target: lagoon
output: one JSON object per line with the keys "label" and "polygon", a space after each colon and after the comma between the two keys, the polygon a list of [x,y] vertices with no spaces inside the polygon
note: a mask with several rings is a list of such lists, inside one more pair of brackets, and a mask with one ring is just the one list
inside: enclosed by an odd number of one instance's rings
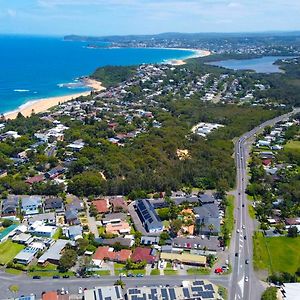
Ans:
{"label": "lagoon", "polygon": [[277,60],[289,58],[294,58],[290,56],[263,56],[265,57],[246,59],[233,59],[211,62],[207,63],[207,64],[235,70],[252,70],[258,73],[278,73],[283,72],[279,67],[279,65],[274,64]]}

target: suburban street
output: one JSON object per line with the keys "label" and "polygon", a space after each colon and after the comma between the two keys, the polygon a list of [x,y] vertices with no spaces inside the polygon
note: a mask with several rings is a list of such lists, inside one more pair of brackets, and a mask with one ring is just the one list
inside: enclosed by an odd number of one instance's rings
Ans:
{"label": "suburban street", "polygon": [[230,248],[231,259],[233,270],[230,280],[230,295],[229,299],[259,300],[264,289],[262,283],[256,276],[253,267],[253,244],[252,237],[255,230],[254,220],[249,217],[247,196],[245,192],[247,185],[247,161],[254,136],[268,126],[272,126],[279,122],[289,118],[293,114],[298,113],[300,109],[295,109],[293,112],[274,118],[263,123],[259,126],[253,129],[239,138],[235,145],[235,157],[237,173],[237,186],[235,194],[236,198],[235,213],[235,229],[232,235],[231,250]]}
{"label": "suburban street", "polygon": [[[300,112],[300,109],[296,109],[292,112],[265,122],[242,136],[235,142],[235,156],[237,175],[237,184],[235,194],[235,228],[232,234],[231,246],[229,250],[230,262],[232,266],[232,274],[228,275],[214,275],[192,276],[188,275],[168,276],[149,276],[141,278],[121,278],[126,283],[126,287],[145,286],[176,285],[180,285],[183,280],[206,279],[217,285],[221,285],[229,289],[229,299],[259,300],[264,288],[262,282],[257,278],[253,268],[253,247],[252,238],[255,227],[254,220],[249,217],[248,210],[248,205],[247,196],[245,192],[247,184],[247,160],[254,136],[266,126],[271,126],[278,122],[286,119],[293,114]],[[91,288],[102,285],[112,285],[120,277],[116,276],[103,276],[99,278],[74,278],[62,279],[43,278],[35,280],[25,275],[12,275],[2,272],[0,274],[0,298],[7,298],[16,297],[22,295],[36,294],[38,298],[43,291],[49,291],[63,288],[73,294],[78,294],[78,287],[87,288]],[[9,291],[9,287],[14,284],[19,285],[19,292],[14,294]]]}
{"label": "suburban street", "polygon": [[[62,288],[69,291],[70,294],[78,294],[78,287],[87,288],[92,288],[96,286],[107,285],[113,285],[115,281],[120,278],[117,276],[104,276],[100,278],[71,278],[67,279],[59,278],[61,279],[43,278],[38,280],[34,280],[24,275],[20,276],[14,276],[4,273],[0,274],[0,296],[3,300],[5,298],[16,297],[22,295],[28,295],[32,293],[37,295],[38,299],[43,291],[55,291]],[[228,289],[228,276],[211,275],[213,276],[151,276],[140,278],[121,278],[126,283],[126,287],[149,286],[181,285],[183,280],[207,279],[216,284],[224,286]],[[20,291],[14,294],[9,291],[9,285],[16,284],[20,287]]]}

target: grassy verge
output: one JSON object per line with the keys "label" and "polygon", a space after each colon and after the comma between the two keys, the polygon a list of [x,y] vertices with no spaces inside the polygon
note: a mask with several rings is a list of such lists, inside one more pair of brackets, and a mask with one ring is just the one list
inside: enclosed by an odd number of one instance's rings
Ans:
{"label": "grassy verge", "polygon": [[165,269],[164,271],[164,275],[177,275],[178,271],[177,273],[177,270],[169,269]]}
{"label": "grassy verge", "polygon": [[300,237],[295,238],[291,238],[283,236],[279,237],[270,237],[266,238],[260,233],[255,233],[253,238],[254,246],[254,265],[255,269],[260,269],[267,270],[271,273],[276,272],[284,272],[295,273],[298,268],[300,264],[300,258],[299,254],[300,244]]}
{"label": "grassy verge", "polygon": [[22,271],[20,270],[15,269],[11,268],[6,268],[5,271],[6,273],[14,275],[18,275],[22,274]]}
{"label": "grassy verge", "polygon": [[92,273],[103,276],[107,276],[111,275],[110,271],[108,270],[99,270]]}
{"label": "grassy verge", "polygon": [[9,240],[8,240],[1,244],[0,245],[0,264],[3,265],[4,265],[11,261],[19,252],[25,248],[24,246],[13,242]]}
{"label": "grassy verge", "polygon": [[253,219],[255,219],[256,216],[254,207],[250,204],[249,206],[248,204],[248,210],[249,216]]}
{"label": "grassy verge", "polygon": [[225,287],[221,286],[218,286],[218,294],[225,300],[229,299],[228,298],[228,291]]}
{"label": "grassy verge", "polygon": [[153,276],[160,275],[160,270],[158,269],[155,269],[151,270],[150,276],[151,274],[152,276],[155,275]]}
{"label": "grassy verge", "polygon": [[[222,227],[222,229],[223,235],[226,231],[231,237],[231,234],[234,228],[234,196],[232,195],[228,195],[227,198],[227,202],[228,202],[226,207],[224,223]],[[228,247],[230,243],[230,239],[226,239],[226,246]]]}
{"label": "grassy verge", "polygon": [[188,269],[187,270],[187,274],[190,275],[209,275],[211,270],[207,268],[190,268]]}

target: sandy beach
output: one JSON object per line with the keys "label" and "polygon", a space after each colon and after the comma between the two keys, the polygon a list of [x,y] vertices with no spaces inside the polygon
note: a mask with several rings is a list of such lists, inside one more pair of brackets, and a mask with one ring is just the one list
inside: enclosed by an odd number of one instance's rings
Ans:
{"label": "sandy beach", "polygon": [[211,52],[207,50],[195,49],[176,48],[175,48],[167,48],[170,49],[181,50],[194,51],[194,54],[184,59],[176,59],[167,61],[167,63],[176,66],[178,66],[186,64],[186,60],[191,58],[195,58],[208,56],[212,53]]}
{"label": "sandy beach", "polygon": [[[14,111],[6,113],[4,115],[6,119],[16,119],[18,112],[22,113],[22,115],[26,117],[31,116],[32,112],[37,113],[45,112],[52,107],[57,105],[61,103],[69,101],[81,96],[88,96],[90,93],[90,91],[83,91],[85,92],[71,94],[69,95],[61,96],[46,98],[39,99],[27,102]],[[106,89],[101,84],[101,82],[88,78],[84,78],[83,81],[85,85],[89,87],[94,91],[100,91]]]}

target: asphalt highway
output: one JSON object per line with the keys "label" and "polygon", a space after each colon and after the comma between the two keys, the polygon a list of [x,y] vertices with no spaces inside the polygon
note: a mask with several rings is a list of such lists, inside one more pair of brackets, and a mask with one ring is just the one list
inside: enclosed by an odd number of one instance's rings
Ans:
{"label": "asphalt highway", "polygon": [[281,121],[287,120],[293,114],[300,112],[300,109],[296,109],[292,112],[267,121],[243,135],[235,144],[235,157],[237,176],[237,186],[235,194],[236,198],[235,213],[235,231],[233,232],[230,252],[231,254],[231,262],[233,267],[233,271],[230,280],[230,295],[229,299],[236,300],[242,299],[247,300],[255,300],[260,298],[264,288],[262,284],[255,274],[253,267],[253,241],[252,239],[255,228],[254,220],[249,216],[248,209],[248,205],[247,196],[245,192],[247,185],[247,160],[252,143],[255,135],[263,130],[266,126],[272,126]]}

